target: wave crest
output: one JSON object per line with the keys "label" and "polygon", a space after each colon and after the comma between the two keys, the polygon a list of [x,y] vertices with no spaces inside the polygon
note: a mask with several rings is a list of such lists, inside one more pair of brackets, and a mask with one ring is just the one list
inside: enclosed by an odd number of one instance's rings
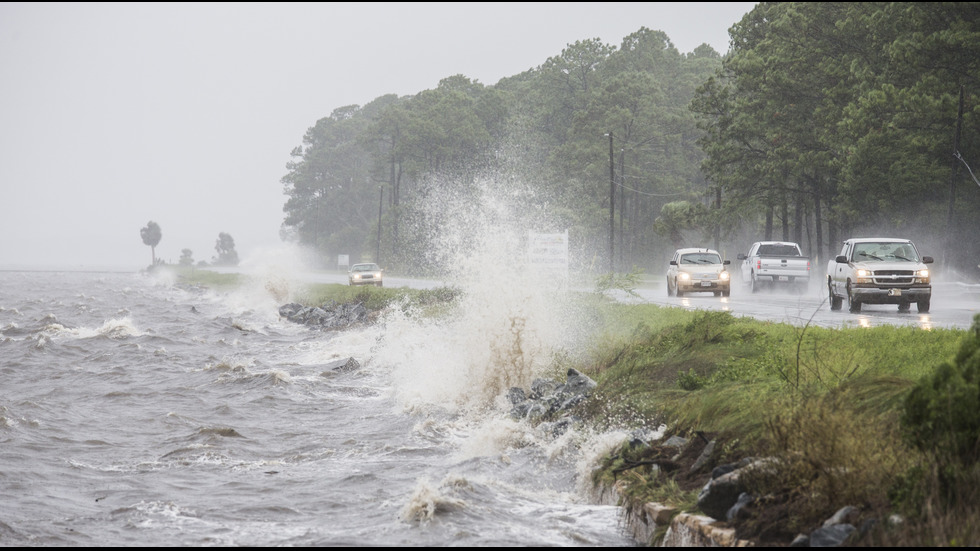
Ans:
{"label": "wave crest", "polygon": [[419,481],[409,500],[403,507],[400,513],[401,518],[406,522],[424,523],[433,519],[436,515],[461,510],[468,504],[462,499],[449,494],[454,494],[463,489],[468,489],[469,485],[464,479],[454,476],[445,478],[438,488],[434,488],[425,480]]}

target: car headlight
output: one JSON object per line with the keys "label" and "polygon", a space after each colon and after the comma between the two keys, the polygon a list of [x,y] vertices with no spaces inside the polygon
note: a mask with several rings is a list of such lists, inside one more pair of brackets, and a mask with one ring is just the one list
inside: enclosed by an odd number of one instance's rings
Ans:
{"label": "car headlight", "polygon": [[722,280],[729,280],[730,276],[729,272],[725,271],[722,271],[719,275],[719,279]]}
{"label": "car headlight", "polygon": [[690,280],[691,275],[685,272],[680,272],[678,275],[678,279],[686,281]]}
{"label": "car headlight", "polygon": [[866,269],[858,269],[855,273],[857,283],[871,283],[873,275],[873,271]]}
{"label": "car headlight", "polygon": [[351,276],[352,278],[352,279],[356,280],[360,279],[361,276],[359,274],[355,274]]}

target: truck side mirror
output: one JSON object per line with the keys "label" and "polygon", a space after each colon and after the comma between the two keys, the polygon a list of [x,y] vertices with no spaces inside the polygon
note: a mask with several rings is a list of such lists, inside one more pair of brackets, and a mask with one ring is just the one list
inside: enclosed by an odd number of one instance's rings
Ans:
{"label": "truck side mirror", "polygon": [[844,255],[839,255],[835,257],[835,262],[840,263],[847,263],[847,257]]}
{"label": "truck side mirror", "polygon": [[934,262],[934,258],[930,256],[924,256],[922,259],[923,263],[927,264],[932,263]]}
{"label": "truck side mirror", "polygon": [[723,261],[723,265],[730,265],[731,263],[731,261],[726,259],[726,260]]}
{"label": "truck side mirror", "polygon": [[674,260],[670,260],[672,261],[669,261],[669,265],[677,266],[677,262]]}

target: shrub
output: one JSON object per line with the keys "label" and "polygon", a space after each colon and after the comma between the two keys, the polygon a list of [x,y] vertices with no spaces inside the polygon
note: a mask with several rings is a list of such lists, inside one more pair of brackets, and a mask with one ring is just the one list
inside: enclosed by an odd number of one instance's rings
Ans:
{"label": "shrub", "polygon": [[953,360],[941,363],[932,374],[924,376],[912,390],[907,397],[901,423],[910,444],[925,452],[938,455],[937,460],[943,463],[952,462],[966,466],[976,463],[980,458],[980,315],[976,315],[971,329],[962,341],[959,351]]}

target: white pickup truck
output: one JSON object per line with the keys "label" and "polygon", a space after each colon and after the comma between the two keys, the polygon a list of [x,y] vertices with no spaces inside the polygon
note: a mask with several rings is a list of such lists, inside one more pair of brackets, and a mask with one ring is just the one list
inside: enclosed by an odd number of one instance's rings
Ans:
{"label": "white pickup truck", "polygon": [[794,242],[772,241],[760,241],[752,244],[747,254],[738,253],[737,259],[742,261],[740,265],[741,280],[750,288],[753,293],[758,292],[762,287],[767,285],[772,287],[783,286],[796,289],[800,292],[805,292],[808,288],[810,277],[810,259],[803,255],[799,245]]}
{"label": "white pickup truck", "polygon": [[900,312],[910,311],[911,303],[915,302],[919,313],[928,313],[930,306],[932,289],[927,265],[935,261],[929,256],[920,257],[913,243],[907,239],[881,238],[854,238],[845,241],[839,254],[827,264],[827,280],[831,310],[841,310],[843,300],[847,299],[850,312],[860,312],[862,304],[897,304]]}

